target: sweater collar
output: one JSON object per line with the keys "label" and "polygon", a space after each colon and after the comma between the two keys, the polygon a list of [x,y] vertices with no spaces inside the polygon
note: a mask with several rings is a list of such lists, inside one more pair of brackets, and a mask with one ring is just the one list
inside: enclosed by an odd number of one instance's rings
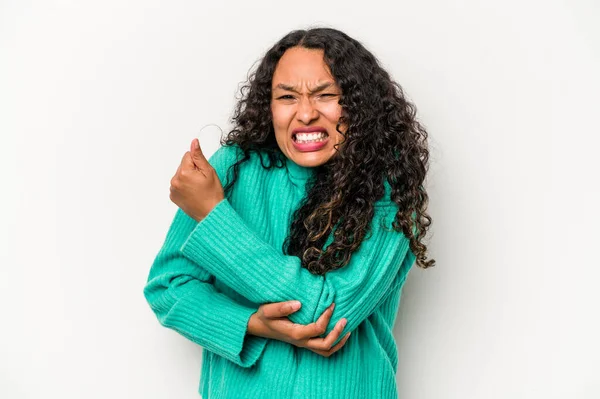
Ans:
{"label": "sweater collar", "polygon": [[288,173],[291,179],[295,180],[304,181],[308,179],[312,175],[314,168],[310,167],[305,167],[297,164],[287,157],[286,162]]}

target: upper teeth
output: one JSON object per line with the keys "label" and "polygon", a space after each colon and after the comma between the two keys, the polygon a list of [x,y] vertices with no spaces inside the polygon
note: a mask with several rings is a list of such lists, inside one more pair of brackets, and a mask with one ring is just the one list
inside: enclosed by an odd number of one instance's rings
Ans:
{"label": "upper teeth", "polygon": [[298,132],[300,133],[296,133],[296,138],[300,140],[312,140],[325,137],[328,135],[324,132],[308,133],[302,133]]}

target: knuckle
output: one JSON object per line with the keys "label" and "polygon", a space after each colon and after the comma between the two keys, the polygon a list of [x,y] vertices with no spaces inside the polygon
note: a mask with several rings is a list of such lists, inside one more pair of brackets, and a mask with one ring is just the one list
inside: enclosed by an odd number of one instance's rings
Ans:
{"label": "knuckle", "polygon": [[321,345],[320,349],[323,351],[329,351],[332,347],[331,343],[325,342]]}
{"label": "knuckle", "polygon": [[326,343],[322,342],[319,342],[314,344],[314,348],[322,352],[324,352],[328,350],[328,346]]}
{"label": "knuckle", "polygon": [[259,314],[264,317],[269,318],[270,316],[270,314],[269,307],[264,305],[259,308]]}
{"label": "knuckle", "polygon": [[310,328],[311,337],[312,336],[318,336],[324,333],[324,329],[320,324],[316,323],[312,323],[312,324],[306,326]]}
{"label": "knuckle", "polygon": [[302,332],[296,329],[292,331],[291,336],[294,340],[299,341],[303,339],[303,335]]}

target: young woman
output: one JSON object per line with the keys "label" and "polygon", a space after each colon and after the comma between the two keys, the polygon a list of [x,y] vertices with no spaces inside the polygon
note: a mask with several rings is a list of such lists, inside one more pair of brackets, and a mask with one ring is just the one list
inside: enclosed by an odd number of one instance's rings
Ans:
{"label": "young woman", "polygon": [[426,213],[428,197],[423,185],[428,167],[427,133],[415,118],[416,110],[372,54],[357,41],[336,29],[318,28],[289,32],[268,51],[244,88],[232,119],[235,126],[208,162],[195,139],[171,181],[171,200],[179,206],[163,245],[151,267],[144,295],[161,324],[174,330],[203,347],[203,361],[199,391],[203,398],[396,398],[397,350],[392,332],[405,279],[414,262],[425,269],[435,263],[426,259],[426,246],[421,242],[432,220]]}

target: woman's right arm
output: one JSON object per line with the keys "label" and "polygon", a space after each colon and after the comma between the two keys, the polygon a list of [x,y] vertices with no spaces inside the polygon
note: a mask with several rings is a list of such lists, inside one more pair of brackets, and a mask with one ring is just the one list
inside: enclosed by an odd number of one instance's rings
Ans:
{"label": "woman's right arm", "polygon": [[196,226],[197,222],[178,209],[172,222],[163,245],[153,261],[143,292],[146,300],[162,325],[176,331],[190,340],[242,367],[251,367],[260,356],[268,338],[247,334],[250,317],[259,309],[242,305],[229,297],[217,291],[212,283],[213,277],[205,270],[183,256],[179,250],[182,244]]}

